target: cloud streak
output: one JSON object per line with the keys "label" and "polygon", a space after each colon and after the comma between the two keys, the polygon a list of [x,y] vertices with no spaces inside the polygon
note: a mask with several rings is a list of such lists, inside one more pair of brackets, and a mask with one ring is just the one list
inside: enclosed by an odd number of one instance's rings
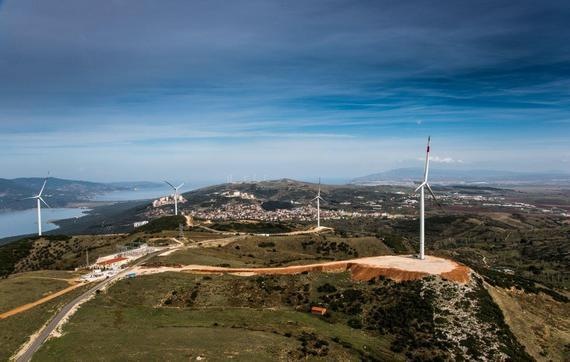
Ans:
{"label": "cloud streak", "polygon": [[[361,2],[322,0],[287,4],[271,0],[222,2],[130,0],[98,3],[85,0],[40,1],[20,0],[0,3],[0,150],[21,164],[33,164],[38,155],[60,157],[59,151],[73,149],[78,159],[88,160],[96,149],[113,149],[136,164],[142,156],[149,164],[162,162],[151,155],[173,146],[197,144],[203,149],[221,148],[241,159],[252,158],[248,146],[262,142],[293,145],[308,151],[312,143],[329,142],[352,158],[366,157],[371,172],[398,165],[400,159],[415,160],[413,153],[376,166],[372,161],[382,154],[402,152],[429,134],[445,143],[446,152],[468,162],[498,167],[559,168],[561,156],[568,155],[570,148],[558,140],[569,131],[567,122],[570,106],[570,49],[566,37],[569,31],[570,5],[565,1],[505,1],[462,3],[450,0]],[[501,161],[485,151],[498,147],[519,149],[520,158]],[[381,153],[366,155],[343,146],[360,142]],[[357,172],[343,156],[335,169],[341,175]],[[403,142],[392,149],[372,147],[396,140]],[[459,165],[458,159],[444,156],[435,162]],[[295,153],[298,164],[310,164],[303,159],[312,153]],[[116,180],[131,175],[115,166]],[[14,175],[23,170],[5,162],[6,169]],[[143,146],[147,154],[132,152]]]}

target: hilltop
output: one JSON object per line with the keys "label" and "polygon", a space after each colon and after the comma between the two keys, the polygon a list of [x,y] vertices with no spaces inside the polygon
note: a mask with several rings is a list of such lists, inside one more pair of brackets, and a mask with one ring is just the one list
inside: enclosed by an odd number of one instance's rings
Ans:
{"label": "hilltop", "polygon": [[[96,351],[103,358],[111,358],[109,345],[120,346],[112,349],[113,358],[153,358],[159,354],[170,360],[231,355],[238,359],[299,358],[311,357],[322,360],[395,360],[437,358],[510,358],[521,360],[529,358],[508,328],[483,285],[483,279],[477,274],[458,282],[427,273],[410,274],[406,277],[389,272],[372,273],[356,268],[346,271],[330,264],[330,260],[346,260],[353,256],[391,255],[395,252],[380,239],[321,234],[274,237],[207,233],[196,226],[184,230],[183,245],[154,257],[135,270],[137,277],[120,280],[79,308],[57,335],[38,351],[38,359],[69,358],[79,352],[77,348],[90,355]],[[89,246],[93,258],[139,239],[159,246],[180,234],[172,224],[161,231],[148,229],[131,235],[92,238],[86,236],[33,241],[32,251],[18,266],[19,273],[7,279],[23,278],[36,268],[69,269],[84,263],[80,251]],[[25,335],[9,328],[14,322],[35,310],[31,310],[1,320],[3,345],[17,347],[11,340],[23,342]],[[285,273],[272,274],[267,267],[306,265]],[[311,306],[320,306],[328,309],[324,316],[311,315]],[[203,269],[188,270],[178,266],[201,263]],[[240,270],[229,270],[233,275],[219,275],[220,271],[234,266]],[[37,315],[32,322],[38,329],[44,319]],[[158,274],[144,272],[166,267],[169,271]],[[313,268],[320,260],[331,267]],[[239,348],[244,337],[248,337],[247,348]],[[45,263],[45,256],[52,258],[52,263]],[[67,264],[58,264],[58,260],[67,260]],[[264,272],[248,274],[246,270]]]}

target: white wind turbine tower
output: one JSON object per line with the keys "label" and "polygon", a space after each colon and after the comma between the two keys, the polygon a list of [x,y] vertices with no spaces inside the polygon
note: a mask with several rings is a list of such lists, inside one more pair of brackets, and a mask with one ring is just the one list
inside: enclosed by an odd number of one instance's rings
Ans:
{"label": "white wind turbine tower", "polygon": [[317,201],[317,227],[320,228],[320,200],[325,201],[321,196],[321,182],[319,177],[318,191],[317,196],[310,201]]}
{"label": "white wind turbine tower", "polygon": [[37,195],[30,197],[24,199],[35,199],[37,202],[37,216],[38,232],[38,236],[42,236],[42,228],[41,209],[41,205],[42,201],[49,209],[51,207],[43,200],[42,195],[46,185],[48,178],[46,178],[39,193]]}
{"label": "white wind turbine tower", "polygon": [[178,209],[177,205],[178,201],[178,192],[180,188],[185,184],[183,183],[176,187],[167,181],[163,181],[166,183],[174,190],[175,211],[175,215],[178,215]]}
{"label": "white wind turbine tower", "polygon": [[430,137],[428,137],[425,165],[424,172],[424,178],[422,183],[416,188],[414,192],[421,191],[420,194],[420,250],[419,257],[421,260],[425,259],[425,217],[424,197],[425,195],[424,188],[426,188],[433,198],[435,202],[439,204],[428,182],[429,166],[429,161],[430,141]]}

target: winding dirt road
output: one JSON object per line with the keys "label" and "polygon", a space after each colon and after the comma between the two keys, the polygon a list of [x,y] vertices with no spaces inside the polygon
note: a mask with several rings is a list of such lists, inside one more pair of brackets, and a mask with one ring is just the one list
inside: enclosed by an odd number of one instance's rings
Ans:
{"label": "winding dirt road", "polygon": [[438,275],[445,279],[461,283],[467,283],[470,278],[470,268],[448,259],[431,256],[426,256],[425,260],[420,260],[414,256],[409,255],[399,256],[389,255],[383,256],[369,257],[340,261],[282,267],[266,268],[231,268],[202,265],[183,265],[176,267],[171,266],[155,267],[149,267],[142,265],[134,269],[137,275],[142,275],[166,272],[186,272],[242,275],[240,276],[297,274],[305,272],[339,272],[350,271],[353,280],[369,280],[378,276],[383,276],[398,281],[419,279],[431,275]]}

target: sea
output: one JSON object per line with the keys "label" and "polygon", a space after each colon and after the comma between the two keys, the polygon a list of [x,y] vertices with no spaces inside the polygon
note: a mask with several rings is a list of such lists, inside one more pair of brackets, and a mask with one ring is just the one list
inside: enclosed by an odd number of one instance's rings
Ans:
{"label": "sea", "polygon": [[[0,239],[10,237],[37,233],[37,212],[35,208],[26,210],[8,211],[0,212]],[[152,199],[171,194],[172,192],[166,184],[165,187],[155,188],[146,188],[135,190],[127,190],[111,192],[95,196],[91,201],[117,202]],[[88,213],[91,209],[83,208],[50,208],[44,207],[42,210],[42,230],[45,232],[59,228],[53,221],[72,218],[78,218]],[[193,185],[181,188],[181,193],[189,191],[197,187]]]}
{"label": "sea", "polygon": [[[37,213],[36,209],[29,209],[25,210],[0,212],[0,238],[37,233]],[[81,217],[90,210],[85,208],[42,208],[42,231],[49,231],[59,228],[52,222],[57,220]]]}

